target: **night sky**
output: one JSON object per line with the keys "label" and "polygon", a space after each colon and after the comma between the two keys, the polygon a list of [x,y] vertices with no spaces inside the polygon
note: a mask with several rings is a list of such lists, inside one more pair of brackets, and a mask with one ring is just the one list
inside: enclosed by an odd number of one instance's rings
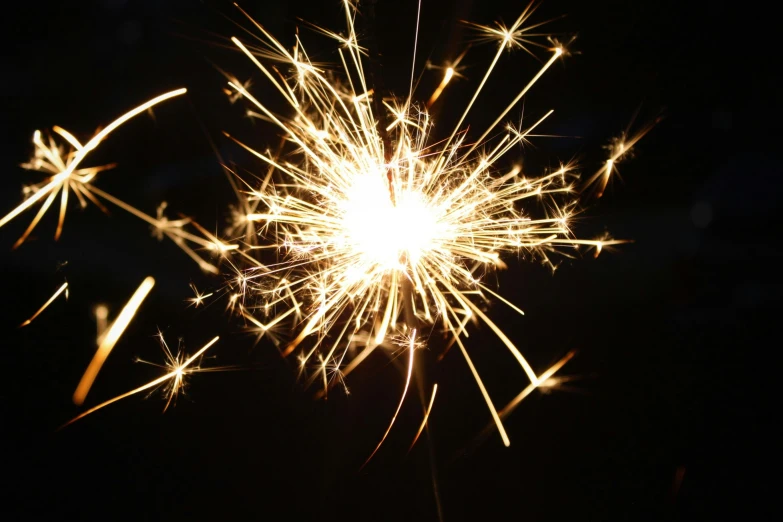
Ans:
{"label": "night sky", "polygon": [[[0,351],[2,507],[3,519],[140,520],[490,520],[711,520],[770,515],[777,465],[771,424],[779,410],[773,360],[779,336],[772,305],[780,291],[777,202],[783,177],[773,148],[779,136],[772,15],[745,3],[742,10],[675,2],[547,1],[534,16],[562,40],[576,33],[572,56],[555,64],[524,100],[526,122],[554,109],[541,138],[517,154],[530,174],[574,157],[592,174],[606,156],[602,146],[626,127],[636,112],[636,126],[665,117],[638,145],[601,201],[589,201],[574,230],[587,238],[605,232],[635,241],[598,257],[561,258],[557,272],[520,257],[496,277],[502,292],[527,312],[522,318],[496,303],[489,312],[540,371],[574,348],[578,353],[561,374],[576,377],[568,390],[532,394],[504,423],[513,444],[505,449],[497,433],[477,439],[491,419],[469,370],[456,350],[436,364],[441,341],[417,355],[425,396],[435,381],[440,387],[426,437],[406,453],[423,413],[414,389],[383,448],[365,468],[359,469],[386,429],[404,384],[404,366],[377,353],[348,378],[351,395],[336,392],[320,402],[298,380],[294,361],[283,359],[270,341],[246,334],[220,301],[204,308],[187,307],[191,282],[204,292],[221,286],[221,278],[204,275],[172,242],[156,242],[147,225],[115,207],[107,217],[93,205],[82,211],[72,199],[61,239],[54,243],[55,212],[50,211],[27,244],[10,250],[34,212],[0,229]],[[255,93],[281,113],[285,107],[260,73],[228,43],[233,34],[249,40],[248,23],[230,2],[98,0],[77,2],[23,2],[3,14],[0,215],[19,204],[22,184],[41,179],[16,166],[29,158],[32,131],[60,124],[80,138],[157,94],[185,85],[190,92],[121,127],[91,155],[93,165],[117,162],[119,167],[100,176],[96,186],[150,213],[165,199],[171,217],[182,211],[214,231],[223,229],[232,195],[216,154],[252,174],[266,169],[222,135],[224,130],[261,149],[278,145],[279,134],[270,124],[245,118],[243,102],[229,103],[217,65],[243,79],[253,77]],[[159,376],[159,370],[133,361],[162,359],[155,331],[192,351],[221,334],[208,362],[241,370],[193,375],[186,395],[164,414],[162,395],[134,396],[58,432],[57,427],[80,412],[69,399],[95,349],[94,305],[106,302],[114,316],[148,274],[158,282],[104,366],[86,401],[91,406]],[[455,57],[473,36],[461,21],[512,23],[526,3],[521,1],[423,1],[417,73],[427,59],[436,64]],[[332,43],[306,29],[300,19],[331,28],[342,28],[340,1],[243,1],[243,8],[288,46],[297,27],[313,61],[337,61]],[[414,0],[377,1],[376,34],[386,90],[407,93],[416,11]],[[468,347],[497,405],[503,405],[527,384],[513,358],[487,327],[472,329]],[[505,56],[467,121],[482,131],[541,65],[518,50]],[[452,82],[433,111],[439,129],[451,129],[481,78],[495,47],[483,46],[467,54],[463,79]],[[67,279],[71,291],[26,328],[16,328]],[[425,71],[417,94],[426,99],[441,77]]]}

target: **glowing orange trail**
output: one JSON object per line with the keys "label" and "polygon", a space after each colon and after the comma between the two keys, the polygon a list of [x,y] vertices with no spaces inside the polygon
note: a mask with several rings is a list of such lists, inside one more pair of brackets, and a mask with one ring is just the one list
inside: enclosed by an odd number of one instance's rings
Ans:
{"label": "glowing orange trail", "polygon": [[94,314],[96,319],[96,343],[99,345],[106,331],[107,327],[108,312],[109,313],[108,307],[104,304],[101,304],[96,306],[94,310]]}
{"label": "glowing orange trail", "polygon": [[61,429],[115,402],[146,390],[156,387],[170,379],[175,379],[180,382],[188,367],[210,347],[218,341],[220,337],[216,336],[209,342],[182,364],[169,373],[144,385],[106,401],[86,411],[59,427]]}
{"label": "glowing orange trail", "polygon": [[439,97],[442,93],[445,88],[452,78],[454,74],[454,70],[452,67],[448,67],[444,75],[443,79],[439,85],[433,93],[426,106],[430,108]]}
{"label": "glowing orange trail", "polygon": [[83,403],[104,362],[124,331],[130,323],[143,301],[154,286],[155,280],[151,277],[147,277],[143,281],[107,332],[103,336],[100,344],[88,367],[82,377],[73,395],[73,402],[79,406]]}
{"label": "glowing orange trail", "polygon": [[503,419],[513,411],[524,398],[550,378],[566,364],[576,353],[576,351],[570,351],[567,354],[551,367],[540,375],[536,381],[532,382],[527,386],[513,399],[499,412],[500,419]]}
{"label": "glowing orange trail", "polygon": [[[67,289],[68,285],[66,281],[44,304],[44,305],[29,318],[20,325],[20,328],[25,326],[29,324],[49,306],[61,293]],[[67,292],[66,297],[67,299]]]}
{"label": "glowing orange trail", "polygon": [[432,396],[422,422],[409,448],[409,452],[415,445],[426,425],[432,408],[434,403],[435,398],[438,387],[437,382],[433,387]]}

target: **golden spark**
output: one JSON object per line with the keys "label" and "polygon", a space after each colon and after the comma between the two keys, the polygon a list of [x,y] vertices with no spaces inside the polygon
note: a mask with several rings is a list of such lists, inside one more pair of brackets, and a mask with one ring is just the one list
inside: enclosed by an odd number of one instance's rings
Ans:
{"label": "golden spark", "polygon": [[612,140],[606,148],[609,152],[609,156],[604,165],[584,183],[584,189],[592,187],[597,198],[601,198],[612,176],[617,174],[617,164],[623,159],[630,156],[635,145],[640,140],[662,119],[660,117],[651,123],[645,126],[633,134],[630,134],[630,128],[633,122],[633,119],[628,129]]}
{"label": "golden spark", "polygon": [[144,300],[155,284],[155,280],[151,277],[146,277],[106,333],[101,336],[101,341],[88,367],[82,377],[72,397],[74,404],[81,405],[85,399],[104,362],[135,315]]}
{"label": "golden spark", "polygon": [[187,299],[190,304],[196,308],[204,304],[204,300],[212,296],[214,293],[208,293],[206,294],[199,292],[195,285],[191,282],[190,286],[195,295],[191,298]]}
{"label": "golden spark", "polygon": [[415,348],[415,344],[416,330],[414,329],[410,338],[409,345],[409,358],[407,375],[403,392],[400,401],[388,427],[378,444],[363,465],[364,466],[370,461],[380,448],[390,432],[397,417],[401,409],[409,387],[413,368]]}
{"label": "golden spark", "polygon": [[437,382],[433,387],[431,398],[428,406],[425,412],[424,417],[420,426],[408,450],[410,452],[415,445],[419,438],[421,434],[427,425],[427,422],[434,403],[438,387]]}
{"label": "golden spark", "polygon": [[28,319],[23,322],[20,326],[20,328],[28,325],[40,315],[59,295],[65,291],[67,300],[67,294],[68,282],[62,284],[49,299]]}

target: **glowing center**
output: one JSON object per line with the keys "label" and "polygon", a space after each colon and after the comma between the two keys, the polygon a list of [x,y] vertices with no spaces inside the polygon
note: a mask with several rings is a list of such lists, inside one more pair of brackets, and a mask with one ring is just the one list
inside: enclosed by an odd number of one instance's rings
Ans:
{"label": "glowing center", "polygon": [[403,189],[395,192],[396,204],[392,202],[389,190],[384,176],[370,175],[358,176],[346,194],[341,206],[344,238],[347,247],[364,262],[378,265],[386,269],[400,268],[406,260],[412,264],[433,247],[433,242],[437,235],[438,223],[431,208],[427,206],[425,198],[420,192]]}

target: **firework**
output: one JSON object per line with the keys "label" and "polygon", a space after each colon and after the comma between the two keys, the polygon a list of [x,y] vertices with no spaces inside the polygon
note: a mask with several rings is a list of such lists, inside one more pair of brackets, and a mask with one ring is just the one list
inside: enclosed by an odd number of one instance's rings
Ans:
{"label": "firework", "polygon": [[[650,128],[614,141],[606,164],[586,181],[580,181],[572,163],[532,176],[513,164],[509,154],[530,141],[554,110],[547,110],[529,124],[510,125],[503,122],[548,70],[568,53],[567,46],[539,31],[543,23],[530,23],[537,6],[529,4],[512,25],[473,25],[478,41],[498,47],[465,108],[441,107],[456,116],[454,129],[437,129],[427,110],[437,102],[441,104],[469,49],[442,66],[425,65],[444,72],[438,87],[418,104],[414,101],[416,37],[408,96],[396,98],[383,91],[373,68],[373,52],[361,42],[356,29],[358,3],[344,0],[345,32],[314,28],[337,43],[337,67],[313,62],[298,37],[289,49],[243,11],[259,35],[248,43],[235,37],[230,40],[264,76],[288,107],[284,116],[253,94],[251,81],[241,82],[227,73],[230,103],[245,99],[249,114],[277,127],[283,138],[276,151],[256,148],[236,138],[231,138],[261,161],[267,170],[257,183],[226,169],[238,199],[224,240],[187,217],[169,221],[162,203],[155,218],[92,185],[97,174],[111,166],[81,168],[81,160],[119,125],[161,101],[185,93],[184,88],[164,94],[126,113],[82,146],[71,134],[56,126],[53,131],[74,149],[69,152],[35,132],[36,157],[24,167],[51,175],[47,180],[26,190],[28,199],[0,220],[0,227],[43,199],[44,203],[17,245],[27,238],[59,194],[62,198],[56,236],[61,234],[69,191],[100,206],[99,199],[114,204],[150,224],[157,238],[169,237],[207,272],[228,274],[228,282],[220,292],[200,292],[194,285],[189,304],[197,308],[219,293],[227,297],[227,310],[241,317],[248,329],[271,339],[285,356],[296,355],[304,380],[320,384],[316,396],[323,397],[337,384],[348,392],[345,378],[377,350],[393,354],[408,351],[407,376],[397,409],[370,458],[380,449],[402,408],[415,366],[415,352],[425,346],[442,347],[440,358],[456,344],[475,381],[504,444],[511,444],[502,421],[533,390],[551,385],[554,374],[573,356],[573,351],[539,374],[486,310],[497,302],[523,315],[522,309],[484,282],[493,271],[506,268],[504,257],[535,259],[555,269],[553,254],[592,247],[597,255],[605,247],[623,242],[608,238],[580,239],[569,228],[584,190],[593,187],[600,198],[621,159]],[[513,48],[544,55],[543,64],[477,139],[467,132],[466,122],[491,79],[501,56]],[[528,384],[505,407],[498,409],[470,356],[466,341],[471,323],[489,328],[511,355]],[[189,358],[172,354],[161,335],[168,374],[86,411],[71,422],[126,397],[167,383],[167,408],[184,384],[183,376],[200,368],[192,364],[217,338]],[[412,448],[427,424],[438,387],[436,383]],[[120,319],[106,332],[99,326],[100,347],[107,343]],[[218,257],[218,263],[206,261],[196,248]],[[443,343],[428,342],[436,334],[443,334]],[[99,348],[95,358],[104,358],[108,352]]]}
{"label": "firework", "polygon": [[[260,35],[253,46],[233,37],[232,42],[258,68],[289,106],[291,117],[282,118],[235,80],[228,86],[251,104],[253,111],[279,128],[290,150],[287,156],[261,151],[234,139],[271,169],[260,186],[247,183],[246,208],[255,208],[238,220],[256,224],[261,241],[242,237],[249,246],[243,262],[263,248],[274,248],[282,259],[270,264],[255,260],[250,267],[234,264],[235,276],[227,290],[239,304],[242,316],[262,330],[286,318],[296,333],[282,350],[283,356],[297,352],[302,370],[314,369],[313,382],[321,376],[323,396],[378,348],[398,349],[397,338],[411,339],[418,328],[420,339],[427,339],[433,328],[440,328],[456,344],[469,367],[505,445],[510,443],[498,412],[463,342],[470,322],[482,322],[502,341],[530,383],[522,398],[550,377],[569,357],[539,375],[514,343],[485,312],[486,303],[497,301],[522,314],[522,310],[483,282],[488,271],[505,268],[502,256],[526,254],[554,267],[549,255],[564,248],[594,247],[597,251],[620,240],[574,238],[568,224],[577,211],[579,184],[570,164],[532,178],[516,168],[502,170],[507,154],[530,139],[552,110],[527,127],[500,124],[567,48],[553,39],[538,42],[540,24],[527,24],[536,7],[530,4],[511,26],[475,26],[482,39],[497,44],[497,52],[453,130],[443,138],[436,137],[429,113],[413,101],[413,82],[408,98],[397,99],[375,91],[366,73],[370,65],[356,30],[357,6],[344,0],[346,33],[318,30],[337,41],[342,78],[338,81],[325,65],[313,63],[298,38],[290,51],[248,15]],[[505,50],[520,47],[531,53],[536,46],[549,54],[545,63],[479,138],[472,141],[463,125]],[[427,105],[434,103],[455,73],[451,66]],[[509,413],[521,399],[517,396],[501,413]],[[414,361],[412,347],[408,377]]]}

